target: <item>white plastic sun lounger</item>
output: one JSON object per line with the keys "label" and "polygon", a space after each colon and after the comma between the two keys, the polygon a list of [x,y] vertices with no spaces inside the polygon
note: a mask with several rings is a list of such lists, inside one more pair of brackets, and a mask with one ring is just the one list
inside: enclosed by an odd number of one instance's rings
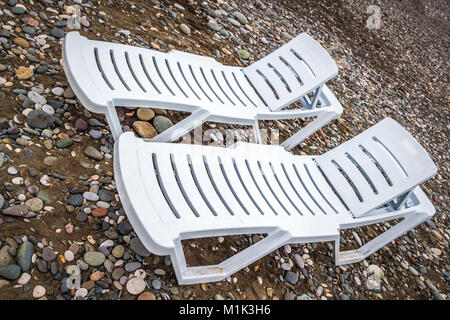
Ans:
{"label": "white plastic sun lounger", "polygon": [[[170,255],[179,284],[219,281],[287,243],[299,243],[333,241],[335,246],[335,264],[340,265],[360,261],[433,215],[436,210],[418,185],[436,174],[436,167],[426,152],[416,140],[394,120],[387,118],[349,141],[320,156],[294,156],[279,146],[244,143],[238,143],[228,148],[182,144],[154,143],[134,136],[132,132],[123,133],[115,144],[115,175],[122,204],[137,234],[147,249],[158,255]],[[195,238],[257,233],[268,234],[265,238],[217,265],[187,267],[180,240]],[[356,250],[339,252],[340,230],[388,221],[393,219],[404,219],[385,232]]]}
{"label": "white plastic sun lounger", "polygon": [[[173,50],[167,53],[120,44],[89,40],[75,32],[69,32],[65,39],[63,49],[63,64],[69,83],[84,107],[93,112],[105,114],[115,139],[123,132],[115,108],[119,106],[160,108],[190,112],[191,115],[152,139],[156,142],[172,142],[206,121],[229,123],[253,126],[257,143],[262,141],[257,120],[304,118],[317,117],[311,123],[284,142],[282,146],[289,150],[342,113],[342,107],[325,83],[337,74],[338,70],[333,60],[321,45],[305,33],[301,34],[271,54],[245,68],[222,65],[213,58]],[[281,110],[296,101],[300,101],[302,109]]]}

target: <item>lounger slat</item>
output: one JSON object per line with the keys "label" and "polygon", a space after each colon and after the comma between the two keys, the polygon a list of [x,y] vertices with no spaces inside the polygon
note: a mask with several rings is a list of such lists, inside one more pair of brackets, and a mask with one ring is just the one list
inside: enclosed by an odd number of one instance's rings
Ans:
{"label": "lounger slat", "polygon": [[293,52],[289,51],[284,55],[282,56],[289,66],[291,66],[295,72],[299,77],[302,83],[302,88],[304,93],[306,87],[311,87],[312,82],[314,84],[315,78],[311,71],[308,67],[303,61],[299,60],[297,56],[293,53]]}
{"label": "lounger slat", "polygon": [[259,73],[257,73],[256,69],[254,70],[246,70],[245,73],[248,80],[251,84],[251,85],[258,94],[264,101],[266,105],[271,106],[277,104],[277,100],[272,88],[269,85]]}
{"label": "lounger slat", "polygon": [[386,179],[381,172],[377,167],[373,161],[365,154],[359,146],[355,146],[348,151],[349,156],[353,158],[367,175],[367,177],[372,183],[377,192],[388,189],[389,185]]}
{"label": "lounger slat", "polygon": [[291,215],[295,215],[300,214],[298,210],[287,197],[285,191],[283,191],[282,186],[277,180],[274,175],[271,167],[271,163],[262,160],[259,164],[260,169],[262,172],[264,179],[270,187],[270,189],[274,194],[276,198],[287,212]]}
{"label": "lounger slat", "polygon": [[254,200],[250,199],[249,195],[245,189],[247,186],[247,182],[244,187],[237,175],[232,159],[229,157],[221,157],[220,160],[221,165],[227,177],[228,181],[231,185],[237,197],[244,207],[247,214],[252,215],[260,216],[262,214],[259,209],[255,206]]}
{"label": "lounger slat", "polygon": [[173,97],[173,95],[168,89],[166,85],[164,84],[155,67],[152,58],[152,56],[147,54],[140,54],[139,57],[142,68],[149,82],[153,82],[158,91],[160,92],[161,96],[169,96]]}
{"label": "lounger slat", "polygon": [[220,168],[219,163],[217,157],[204,155],[205,163],[208,167],[211,178],[216,186],[218,191],[221,195],[224,201],[225,206],[229,207],[230,214],[236,216],[243,215],[247,215],[243,208],[236,199],[236,197],[233,192],[228,185],[222,172]]}
{"label": "lounger slat", "polygon": [[368,141],[362,145],[371,155],[382,168],[394,185],[403,180],[405,176],[404,174],[392,158],[386,151],[382,149],[382,147],[373,141]]}
{"label": "lounger slat", "polygon": [[87,75],[99,90],[101,92],[110,92],[112,91],[111,87],[107,84],[107,80],[104,79],[102,74],[97,63],[96,54],[96,49],[92,46],[87,47],[81,54],[83,58],[82,60],[85,64],[87,69],[92,71],[87,74]]}
{"label": "lounger slat", "polygon": [[252,178],[245,162],[245,159],[241,157],[235,157],[234,160],[236,175],[240,176],[241,184],[245,185],[245,187],[250,195],[254,200],[262,215],[268,215],[272,216],[277,215],[273,208],[270,207],[267,202],[264,198],[262,193],[258,190],[259,186],[257,186]]}
{"label": "lounger slat", "polygon": [[223,104],[228,106],[233,104],[231,104],[231,103],[226,97],[218,85],[213,76],[211,73],[211,69],[207,67],[201,66],[200,67],[200,74],[204,79],[206,83],[209,88],[213,93],[221,102]]}
{"label": "lounger slat", "polygon": [[372,189],[369,183],[361,172],[353,162],[344,154],[340,154],[335,156],[333,160],[337,163],[351,180],[353,184],[360,194],[364,202],[369,199],[374,197],[375,193]]}
{"label": "lounger slat", "polygon": [[313,177],[315,183],[322,194],[322,197],[328,201],[330,206],[336,214],[337,214],[349,211],[344,206],[337,196],[333,196],[334,192],[330,186],[326,181],[320,172],[317,166],[314,162],[306,162],[305,164],[308,170],[310,176]]}
{"label": "lounger slat", "polygon": [[192,153],[190,154],[192,170],[191,174],[194,176],[197,181],[198,187],[201,191],[211,207],[210,209],[219,217],[229,217],[230,213],[219,196],[215,189],[216,188],[210,178],[206,170],[202,155],[203,154],[197,153]]}
{"label": "lounger slat", "polygon": [[225,95],[227,100],[226,100],[228,104],[231,104],[235,106],[240,105],[242,105],[242,102],[240,102],[228,85],[223,77],[222,73],[218,70],[209,69],[209,71],[213,76],[214,80],[221,90],[221,92]]}
{"label": "lounger slat", "polygon": [[258,166],[257,162],[253,160],[246,160],[246,164],[250,173],[252,178],[263,196],[266,200],[269,206],[273,208],[277,215],[290,215],[288,211],[281,206],[279,202],[275,197],[273,193],[269,188],[267,182],[263,178]]}
{"label": "lounger slat", "polygon": [[328,179],[344,202],[350,209],[354,203],[355,204],[361,202],[358,197],[357,194],[351,186],[349,181],[345,177],[333,163],[329,159],[325,159],[327,160],[318,162],[321,170]]}
{"label": "lounger slat", "polygon": [[271,85],[275,91],[277,95],[277,100],[283,99],[282,98],[290,95],[290,93],[287,89],[285,84],[282,80],[277,74],[274,70],[273,68],[269,67],[269,64],[265,65],[264,65],[257,69],[258,73],[260,72],[267,80]]}
{"label": "lounger slat", "polygon": [[145,91],[141,88],[131,72],[127,62],[125,54],[128,51],[116,49],[111,51],[111,54],[114,59],[115,68],[116,68],[121,77],[123,82],[127,86],[127,90],[135,92],[137,94],[141,94]]}
{"label": "lounger slat", "polygon": [[154,83],[150,82],[150,81],[146,75],[142,66],[139,56],[138,51],[130,50],[131,51],[126,51],[127,53],[128,61],[130,65],[130,67],[133,71],[139,83],[145,90],[147,94],[155,95],[159,95],[160,93],[156,90],[155,86],[156,87]]}
{"label": "lounger slat", "polygon": [[229,73],[232,76],[226,78],[232,78],[231,83],[236,83],[236,84],[239,88],[244,96],[248,99],[253,106],[266,110],[266,107],[261,99],[256,93],[254,89],[253,89],[245,78],[241,70],[237,70],[233,68],[235,70],[230,70]]}
{"label": "lounger slat", "polygon": [[[149,200],[158,212],[164,212],[168,213],[164,216],[164,220],[172,221],[177,219],[175,215],[170,213],[172,210],[167,201],[162,189],[159,187],[159,183],[158,178],[156,174],[156,169],[154,165],[151,153],[144,149],[138,149],[136,153],[133,153],[133,157],[134,161],[133,166],[136,170],[136,180],[141,180],[148,202]],[[119,167],[121,170],[125,168],[121,165]]]}
{"label": "lounger slat", "polygon": [[155,155],[158,166],[158,172],[160,176],[160,185],[165,191],[167,195],[167,199],[175,210],[174,214],[178,217],[182,219],[187,219],[191,218],[196,217],[195,213],[186,201],[185,197],[176,178],[176,176],[171,164],[170,154],[166,153],[159,153]]}
{"label": "lounger slat", "polygon": [[282,168],[288,180],[293,188],[295,188],[297,196],[305,205],[308,209],[308,213],[314,216],[322,214],[320,209],[311,197],[300,180],[295,171],[292,161],[290,162],[286,162],[282,164]]}
{"label": "lounger slat", "polygon": [[178,178],[180,183],[183,187],[189,202],[196,214],[200,217],[207,215],[208,216],[213,216],[214,214],[210,209],[203,198],[199,191],[199,187],[194,180],[189,166],[187,156],[183,153],[177,154],[173,153],[171,157],[176,169]]}
{"label": "lounger slat", "polygon": [[183,91],[184,96],[190,99],[197,100],[198,100],[197,96],[192,92],[192,90],[187,83],[184,79],[183,75],[180,70],[178,66],[178,61],[174,61],[173,59],[167,59],[165,64],[169,66],[171,75],[176,81],[175,81],[178,88]]}
{"label": "lounger slat", "polygon": [[272,167],[278,180],[282,189],[286,192],[287,196],[293,204],[300,212],[301,215],[311,215],[313,214],[309,208],[305,204],[298,195],[298,191],[297,188],[292,186],[282,168],[281,163],[276,162],[272,162]]}
{"label": "lounger slat", "polygon": [[106,79],[111,85],[115,91],[119,90],[126,90],[126,88],[120,79],[116,71],[115,70],[111,59],[110,50],[103,48],[97,48],[96,52],[97,52],[99,66],[101,66]]}
{"label": "lounger slat", "polygon": [[220,101],[216,95],[212,90],[206,81],[201,72],[200,68],[196,65],[190,64],[189,70],[190,69],[192,75],[196,81],[196,82],[201,89],[201,90],[209,99],[213,104],[217,104],[222,106],[224,105],[223,101]]}
{"label": "lounger slat", "polygon": [[312,179],[308,174],[305,167],[305,164],[303,163],[294,162],[293,164],[294,170],[308,194],[320,210],[316,214],[326,214],[333,211],[333,210],[318,191],[316,186],[312,180]]}
{"label": "lounger slat", "polygon": [[289,89],[289,93],[301,91],[301,86],[294,73],[285,63],[283,63],[281,59],[274,59],[274,60],[269,63],[273,66],[273,67],[284,80]]}
{"label": "lounger slat", "polygon": [[179,88],[175,82],[168,68],[166,63],[166,59],[160,56],[152,56],[153,64],[155,66],[156,70],[162,81],[166,86],[173,94],[174,95],[178,97],[183,97],[187,98]]}

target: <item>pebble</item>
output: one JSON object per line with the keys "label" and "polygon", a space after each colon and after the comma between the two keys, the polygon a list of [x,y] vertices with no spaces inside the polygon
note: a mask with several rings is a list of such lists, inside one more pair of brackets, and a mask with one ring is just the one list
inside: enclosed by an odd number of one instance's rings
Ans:
{"label": "pebble", "polygon": [[299,277],[296,273],[289,271],[287,271],[284,278],[285,278],[286,281],[293,285],[294,285],[298,282],[299,278]]}
{"label": "pebble", "polygon": [[0,266],[0,277],[2,277],[9,280],[15,280],[20,276],[21,268],[20,266],[16,265],[9,265],[5,266]]}
{"label": "pebble", "polygon": [[88,252],[84,254],[84,261],[91,266],[96,267],[97,267],[103,264],[105,260],[105,256],[102,252],[98,252],[92,251],[94,252]]}
{"label": "pebble", "polygon": [[33,298],[38,299],[42,297],[46,294],[46,290],[43,286],[39,285],[38,285],[34,287],[32,294]]}
{"label": "pebble", "polygon": [[102,153],[95,148],[91,146],[89,146],[84,149],[84,154],[88,157],[90,158],[98,161],[103,159],[104,158]]}
{"label": "pebble", "polygon": [[126,288],[128,293],[132,295],[138,295],[142,293],[145,289],[146,288],[145,281],[142,279],[137,277],[129,280],[128,281],[126,284]]}
{"label": "pebble", "polygon": [[150,252],[146,249],[142,243],[139,238],[135,237],[136,238],[131,239],[130,244],[130,248],[137,254],[142,257],[148,257],[150,254]]}
{"label": "pebble", "polygon": [[158,134],[155,128],[149,123],[145,121],[135,121],[132,126],[133,128],[140,137],[145,138],[152,138],[156,136]]}
{"label": "pebble", "polygon": [[166,117],[164,116],[158,115],[154,117],[153,121],[153,125],[157,132],[157,133],[161,133],[169,128],[174,125],[173,124],[172,121]]}
{"label": "pebble", "polygon": [[144,121],[148,121],[154,118],[155,116],[155,112],[150,108],[138,108],[137,113],[137,118],[140,120]]}

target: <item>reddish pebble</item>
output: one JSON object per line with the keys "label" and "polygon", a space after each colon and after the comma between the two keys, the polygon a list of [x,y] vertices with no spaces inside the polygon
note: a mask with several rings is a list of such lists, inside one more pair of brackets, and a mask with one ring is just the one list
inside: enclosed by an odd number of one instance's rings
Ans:
{"label": "reddish pebble", "polygon": [[140,294],[137,299],[138,300],[156,300],[156,298],[154,294],[150,292],[145,292],[141,294]]}
{"label": "reddish pebble", "polygon": [[92,211],[92,215],[95,217],[102,217],[106,215],[107,213],[107,209],[105,208],[97,208]]}
{"label": "reddish pebble", "polygon": [[87,122],[85,120],[81,119],[77,119],[75,122],[75,128],[78,130],[83,130],[81,131],[87,130],[88,126]]}
{"label": "reddish pebble", "polygon": [[90,280],[94,281],[98,281],[103,278],[104,273],[100,271],[95,271],[97,272],[92,273],[90,277]]}

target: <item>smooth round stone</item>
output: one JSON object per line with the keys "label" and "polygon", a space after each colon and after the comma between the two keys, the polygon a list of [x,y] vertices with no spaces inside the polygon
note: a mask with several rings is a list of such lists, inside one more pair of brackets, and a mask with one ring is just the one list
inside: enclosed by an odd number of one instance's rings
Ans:
{"label": "smooth round stone", "polygon": [[64,92],[64,89],[60,87],[56,87],[51,90],[54,95],[58,96],[62,96]]}
{"label": "smooth round stone", "polygon": [[74,207],[78,207],[82,205],[83,203],[83,199],[82,195],[78,194],[75,194],[71,196],[67,201],[68,204],[74,206]]}
{"label": "smooth round stone", "polygon": [[84,256],[84,261],[91,266],[96,267],[97,267],[103,264],[105,260],[105,255],[101,252],[86,252]]}
{"label": "smooth round stone", "polygon": [[171,120],[164,116],[158,115],[153,119],[153,125],[157,132],[160,133],[161,133],[169,128],[173,126],[173,124]]}
{"label": "smooth round stone", "polygon": [[33,198],[26,201],[25,204],[30,211],[34,212],[38,212],[43,208],[44,204],[42,200],[38,198]]}
{"label": "smooth round stone", "polygon": [[125,235],[129,234],[133,229],[131,225],[128,221],[125,220],[118,224],[118,229],[120,233],[120,234]]}
{"label": "smooth round stone", "polygon": [[299,278],[299,277],[296,273],[289,271],[285,273],[285,280],[291,284],[294,285],[298,282]]}
{"label": "smooth round stone", "polygon": [[59,28],[54,28],[56,29],[52,29],[51,34],[52,36],[56,38],[60,38],[64,37],[65,33],[63,29]]}
{"label": "smooth round stone", "polygon": [[102,135],[101,131],[95,130],[90,130],[89,133],[90,136],[95,139],[99,139],[103,136]]}
{"label": "smooth round stone", "polygon": [[65,139],[60,139],[56,142],[56,146],[59,148],[64,149],[69,147],[73,144],[73,140],[69,138],[63,138]]}
{"label": "smooth round stone", "polygon": [[9,280],[13,280],[17,279],[20,275],[21,269],[22,268],[17,265],[9,265],[5,266],[0,266],[0,277],[2,277]]}
{"label": "smooth round stone", "polygon": [[89,146],[84,149],[84,154],[88,157],[95,160],[102,160],[103,158],[103,154],[95,148],[91,146]]}
{"label": "smooth round stone", "polygon": [[249,59],[249,55],[248,51],[244,50],[240,49],[242,50],[238,50],[237,53],[239,57],[240,58],[244,60],[248,60]]}
{"label": "smooth round stone", "polygon": [[7,169],[7,173],[11,175],[15,175],[19,172],[18,171],[15,167],[10,167]]}
{"label": "smooth round stone", "polygon": [[69,250],[67,250],[66,252],[65,250],[64,257],[66,260],[66,261],[70,262],[74,260],[75,256],[73,252]]}
{"label": "smooth round stone", "polygon": [[112,277],[114,280],[118,280],[125,274],[125,270],[122,268],[117,268],[115,269],[114,269],[112,273]]}
{"label": "smooth round stone", "polygon": [[179,27],[182,32],[188,35],[191,33],[189,32],[191,32],[189,27],[185,24],[180,24],[180,26]]}
{"label": "smooth round stone", "polygon": [[134,121],[132,125],[133,128],[140,137],[145,138],[151,138],[155,137],[158,133],[156,129],[148,122],[144,121]]}
{"label": "smooth round stone", "polygon": [[139,278],[131,278],[126,284],[126,288],[129,294],[134,295],[138,295],[142,293],[145,289],[146,287],[145,282],[143,279]]}
{"label": "smooth round stone", "polygon": [[156,298],[154,294],[150,292],[145,292],[141,294],[140,294],[137,299],[138,300],[156,300]]}
{"label": "smooth round stone", "polygon": [[42,257],[45,261],[50,262],[56,259],[56,253],[49,247],[45,247],[42,252]]}
{"label": "smooth round stone", "polygon": [[138,108],[137,113],[137,118],[142,121],[148,121],[154,118],[155,117],[155,113],[152,109],[148,108]]}
{"label": "smooth round stone", "polygon": [[128,272],[133,272],[140,268],[141,267],[141,263],[137,262],[130,262],[125,265],[125,270]]}
{"label": "smooth round stone", "polygon": [[130,244],[131,249],[137,254],[142,257],[146,257],[150,255],[150,252],[146,249],[142,243],[139,238],[135,237],[136,238],[131,239]]}
{"label": "smooth round stone", "polygon": [[209,20],[208,24],[207,22],[207,27],[214,31],[219,31],[220,29],[220,27],[215,20]]}
{"label": "smooth round stone", "polygon": [[81,119],[77,119],[75,122],[75,127],[77,130],[81,130],[82,131],[87,130],[88,126],[87,122],[85,120]]}
{"label": "smooth round stone", "polygon": [[31,279],[31,275],[27,273],[23,273],[19,279],[18,282],[18,284],[23,285],[27,284]]}
{"label": "smooth round stone", "polygon": [[88,290],[85,288],[80,288],[76,290],[75,294],[75,298],[85,298],[88,294]]}
{"label": "smooth round stone", "polygon": [[121,245],[117,245],[117,247],[116,245],[112,251],[113,256],[116,258],[122,258],[124,253],[124,247]]}
{"label": "smooth round stone", "polygon": [[34,110],[27,114],[27,120],[26,120],[29,126],[35,129],[45,129],[53,125],[58,122],[55,117],[42,110]]}
{"label": "smooth round stone", "polygon": [[247,25],[248,21],[247,19],[242,13],[238,12],[234,12],[233,15],[240,23],[245,25],[246,23]]}
{"label": "smooth round stone", "polygon": [[43,161],[46,166],[54,166],[58,160],[58,158],[53,156],[49,156],[45,158],[44,159]]}
{"label": "smooth round stone", "polygon": [[24,7],[20,5],[14,7],[10,10],[13,12],[18,15],[25,13],[26,11],[25,7]]}
{"label": "smooth round stone", "polygon": [[46,294],[46,290],[43,286],[39,285],[37,285],[33,290],[32,294],[33,298],[38,299],[42,297]]}
{"label": "smooth round stone", "polygon": [[47,113],[51,115],[55,114],[55,110],[54,109],[51,105],[47,104],[46,104],[42,106],[42,110]]}
{"label": "smooth round stone", "polygon": [[160,290],[161,288],[161,281],[160,281],[156,279],[155,278],[152,282],[152,287],[156,290]]}
{"label": "smooth round stone", "polygon": [[47,99],[38,93],[34,91],[29,91],[27,95],[28,98],[33,102],[37,104],[43,105],[47,103]]}
{"label": "smooth round stone", "polygon": [[30,241],[25,241],[20,245],[18,249],[16,258],[18,263],[20,267],[24,272],[28,271],[30,267],[32,262],[33,250],[33,245]]}
{"label": "smooth round stone", "polygon": [[99,196],[96,194],[92,192],[84,192],[83,194],[83,198],[89,201],[97,201],[99,200]]}

